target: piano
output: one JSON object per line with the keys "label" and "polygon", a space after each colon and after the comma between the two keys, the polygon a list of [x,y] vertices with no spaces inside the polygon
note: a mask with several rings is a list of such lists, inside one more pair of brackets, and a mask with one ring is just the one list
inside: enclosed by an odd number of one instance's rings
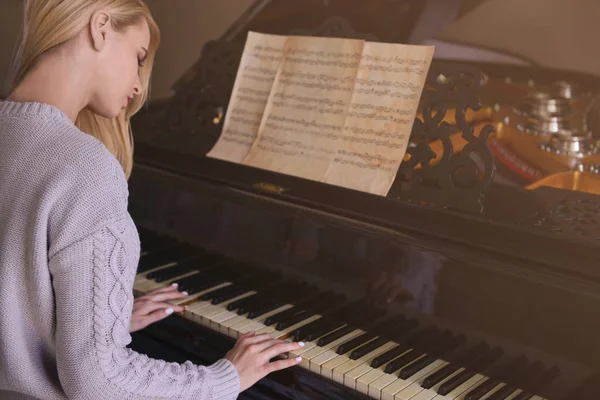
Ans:
{"label": "piano", "polygon": [[[521,161],[510,166],[492,145],[502,140],[501,130],[524,121],[542,123],[549,107],[518,108],[532,99],[572,99],[577,87],[596,94],[600,79],[583,74],[499,63],[435,59],[430,69],[407,155],[386,198],[205,157],[219,137],[247,32],[365,38],[406,43],[430,11],[424,2],[404,0],[303,0],[301,6],[290,1],[257,1],[220,39],[207,43],[197,63],[178,81],[173,98],[150,105],[134,118],[135,164],[130,183],[129,208],[140,232],[142,251],[134,288],[136,296],[176,282],[189,295],[181,301],[187,310],[135,333],[131,347],[159,359],[208,365],[225,355],[240,334],[253,330],[287,340],[304,340],[301,365],[271,374],[240,395],[239,399],[600,400],[600,212],[600,202],[593,191],[594,169],[567,162],[536,175],[536,181],[523,181],[528,167]],[[542,145],[565,143],[575,136],[549,128],[545,133],[530,133],[539,145],[523,155],[533,162],[546,155],[555,161],[560,152],[542,150]],[[592,135],[578,137],[594,147],[594,116],[587,106],[580,114],[591,125]],[[568,186],[565,175],[589,186]],[[565,155],[580,161],[574,150]]]}

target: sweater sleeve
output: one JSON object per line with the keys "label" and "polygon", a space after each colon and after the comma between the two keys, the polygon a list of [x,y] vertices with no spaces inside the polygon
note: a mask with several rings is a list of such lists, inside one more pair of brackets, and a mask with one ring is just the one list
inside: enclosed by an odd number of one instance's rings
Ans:
{"label": "sweater sleeve", "polygon": [[190,362],[179,364],[156,360],[135,352],[127,347],[131,340],[129,330],[133,301],[132,287],[135,274],[139,245],[136,229],[128,214],[104,224],[96,230],[57,252],[49,261],[55,293],[56,309],[56,355],[59,379],[69,399],[108,399],[169,398],[206,400],[219,399],[236,399],[239,393],[239,376],[232,363],[223,359],[208,367],[195,365]]}

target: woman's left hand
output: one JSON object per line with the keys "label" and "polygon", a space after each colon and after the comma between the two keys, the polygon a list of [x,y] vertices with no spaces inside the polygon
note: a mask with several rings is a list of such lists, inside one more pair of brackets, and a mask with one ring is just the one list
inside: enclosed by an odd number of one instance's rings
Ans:
{"label": "woman's left hand", "polygon": [[184,312],[184,307],[168,303],[169,300],[173,300],[180,299],[187,296],[187,293],[177,291],[177,286],[169,286],[148,293],[135,299],[134,302],[130,327],[130,333],[140,330],[153,323],[163,319],[175,312]]}

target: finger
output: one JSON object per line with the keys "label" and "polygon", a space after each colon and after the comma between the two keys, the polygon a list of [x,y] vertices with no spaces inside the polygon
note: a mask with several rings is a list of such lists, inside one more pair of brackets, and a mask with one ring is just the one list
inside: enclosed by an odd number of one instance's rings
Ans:
{"label": "finger", "polygon": [[161,320],[167,317],[173,313],[173,309],[171,308],[166,308],[168,309],[163,309],[157,310],[150,314],[146,317],[144,318],[144,322],[148,324],[156,322]]}
{"label": "finger", "polygon": [[140,309],[136,310],[135,315],[146,315],[151,313],[157,310],[163,309],[164,310],[171,308],[174,312],[180,312],[184,311],[184,307],[171,304],[172,303],[160,302],[146,302]]}
{"label": "finger", "polygon": [[186,292],[179,292],[175,291],[173,292],[165,292],[153,295],[150,299],[151,301],[155,302],[159,302],[176,299],[182,298],[187,296],[189,294]]}
{"label": "finger", "polygon": [[282,342],[273,345],[262,352],[262,353],[266,358],[267,360],[288,352],[299,349],[304,346],[304,343],[290,342]]}
{"label": "finger", "polygon": [[173,283],[173,284],[157,289],[146,294],[145,296],[153,296],[157,294],[163,293],[176,292],[178,288],[178,284],[177,283]]}
{"label": "finger", "polygon": [[267,364],[265,367],[266,372],[269,373],[287,368],[297,365],[301,362],[302,358],[303,357],[296,357],[298,358],[287,359],[275,361]]}
{"label": "finger", "polygon": [[[285,341],[276,339],[269,339],[271,340],[266,340],[252,345],[252,346],[256,352],[261,352],[276,345],[282,344],[286,344],[290,343],[289,341]],[[297,342],[299,347],[303,347],[304,346],[304,342]]]}
{"label": "finger", "polygon": [[177,284],[173,284],[162,288],[156,289],[143,295],[138,298],[138,300],[145,300],[150,299],[155,295],[162,293],[169,292],[176,292],[177,290]]}
{"label": "finger", "polygon": [[242,339],[242,337],[241,336],[237,341],[244,345],[247,346],[263,342],[268,340],[272,340],[271,335],[267,333],[266,334],[256,335],[249,336]]}

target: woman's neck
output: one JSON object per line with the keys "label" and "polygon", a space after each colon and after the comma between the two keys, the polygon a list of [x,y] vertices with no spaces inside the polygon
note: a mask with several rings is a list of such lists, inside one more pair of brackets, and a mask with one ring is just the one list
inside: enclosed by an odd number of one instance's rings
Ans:
{"label": "woman's neck", "polygon": [[88,80],[85,75],[86,67],[73,61],[73,54],[66,54],[64,50],[52,54],[48,54],[39,60],[38,64],[32,69],[10,95],[7,100],[18,102],[37,102],[51,105],[63,111],[74,123],[81,110],[88,104],[87,94]]}

